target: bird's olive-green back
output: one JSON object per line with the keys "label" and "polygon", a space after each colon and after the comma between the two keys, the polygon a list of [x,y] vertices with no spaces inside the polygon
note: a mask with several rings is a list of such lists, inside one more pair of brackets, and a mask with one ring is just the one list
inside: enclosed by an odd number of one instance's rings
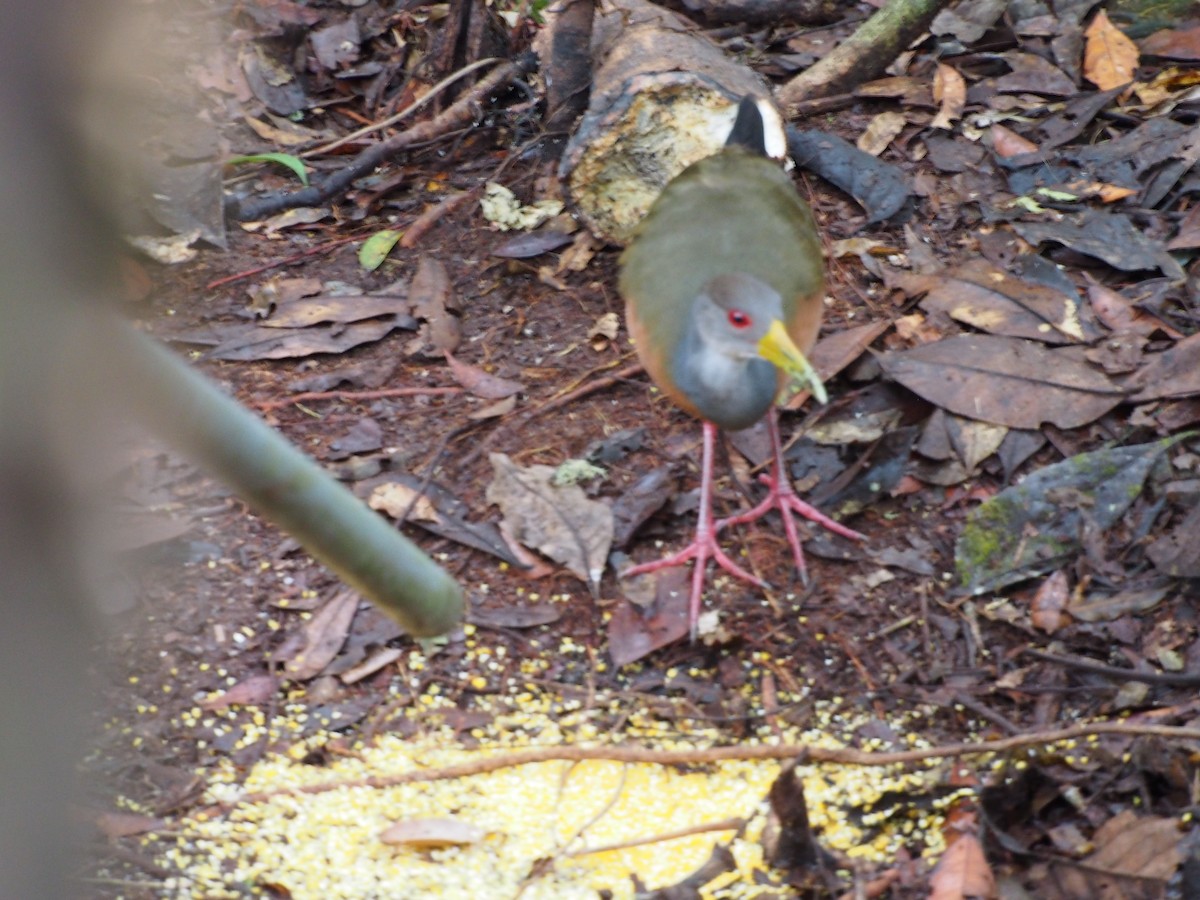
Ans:
{"label": "bird's olive-green back", "polygon": [[[638,347],[641,354],[652,352],[660,359],[669,358],[682,332],[681,326],[702,286],[717,275],[738,272],[752,275],[771,285],[782,297],[789,332],[804,330],[813,317],[801,314],[798,304],[822,302],[823,284],[822,250],[812,213],[780,166],[770,160],[735,149],[728,149],[691,165],[664,189],[623,253],[619,287],[643,333],[653,342],[654,348]],[[806,352],[816,334],[792,334]]]}

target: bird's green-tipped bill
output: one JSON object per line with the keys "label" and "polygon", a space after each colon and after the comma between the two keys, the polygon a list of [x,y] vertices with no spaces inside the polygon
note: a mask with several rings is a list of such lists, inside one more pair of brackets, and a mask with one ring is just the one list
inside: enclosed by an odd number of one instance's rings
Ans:
{"label": "bird's green-tipped bill", "polygon": [[794,343],[781,320],[776,320],[771,323],[769,330],[759,341],[758,350],[760,355],[787,373],[792,378],[787,388],[788,393],[806,389],[822,404],[827,402],[827,394],[820,378],[805,356]]}

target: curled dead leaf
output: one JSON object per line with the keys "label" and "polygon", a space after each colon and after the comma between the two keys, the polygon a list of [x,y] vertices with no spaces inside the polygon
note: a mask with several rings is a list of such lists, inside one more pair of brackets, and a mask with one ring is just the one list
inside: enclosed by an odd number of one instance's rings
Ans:
{"label": "curled dead leaf", "polygon": [[459,819],[434,817],[404,820],[393,824],[380,834],[381,842],[391,845],[400,845],[424,849],[430,849],[477,844],[486,837],[486,832],[477,826]]}

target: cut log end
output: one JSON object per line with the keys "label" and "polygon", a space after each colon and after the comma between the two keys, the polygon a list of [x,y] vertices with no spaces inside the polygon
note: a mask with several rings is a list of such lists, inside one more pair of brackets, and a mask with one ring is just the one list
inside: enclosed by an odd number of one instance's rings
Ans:
{"label": "cut log end", "polygon": [[668,74],[660,86],[631,84],[628,103],[601,120],[584,123],[590,133],[580,134],[564,161],[569,190],[578,213],[595,233],[616,244],[624,244],[667,182],[692,163],[721,149],[735,119],[738,98],[695,83],[680,83]]}

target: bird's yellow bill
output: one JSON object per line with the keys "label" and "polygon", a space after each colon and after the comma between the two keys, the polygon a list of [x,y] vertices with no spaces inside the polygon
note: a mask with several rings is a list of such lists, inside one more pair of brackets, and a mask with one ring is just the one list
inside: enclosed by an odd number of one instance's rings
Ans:
{"label": "bird's yellow bill", "polygon": [[821,404],[827,403],[827,394],[820,378],[805,356],[794,343],[781,320],[776,320],[771,323],[768,332],[759,340],[758,349],[760,355],[787,373],[792,379],[788,387],[790,391],[808,389]]}

